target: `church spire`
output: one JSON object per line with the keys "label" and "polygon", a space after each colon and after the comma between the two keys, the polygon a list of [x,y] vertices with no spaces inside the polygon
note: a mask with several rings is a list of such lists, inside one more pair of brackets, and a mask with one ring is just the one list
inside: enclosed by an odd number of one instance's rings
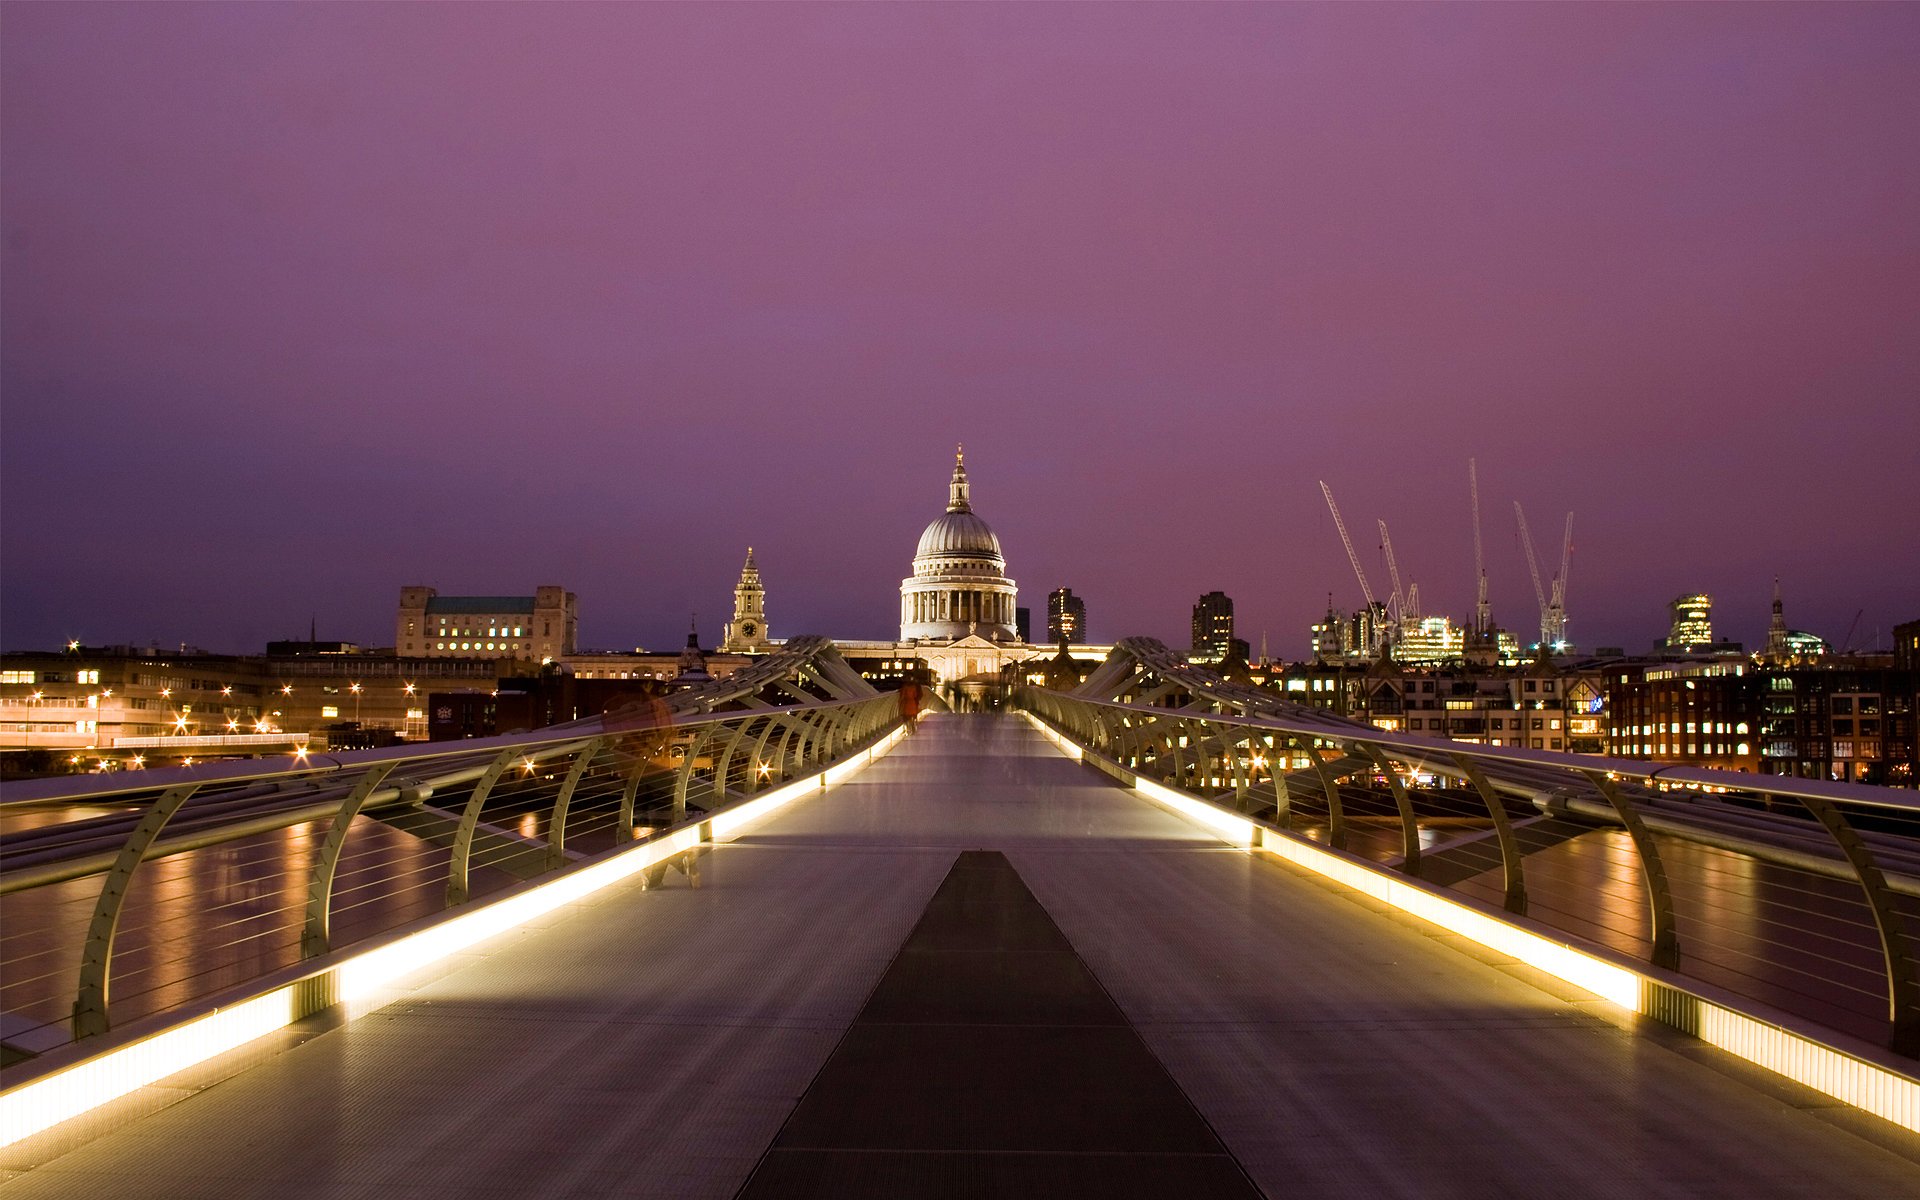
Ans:
{"label": "church spire", "polygon": [[956,447],[956,461],[950,485],[950,499],[947,508],[948,512],[971,512],[970,495],[970,486],[964,464],[964,448],[963,444]]}
{"label": "church spire", "polygon": [[1765,657],[1776,664],[1786,663],[1791,659],[1792,653],[1788,638],[1789,632],[1785,622],[1779,576],[1774,579],[1772,607],[1767,648]]}
{"label": "church spire", "polygon": [[749,546],[738,582],[734,589],[734,606],[732,618],[725,627],[720,649],[729,653],[755,653],[765,651],[768,641],[764,604],[765,592],[757,566],[754,549]]}

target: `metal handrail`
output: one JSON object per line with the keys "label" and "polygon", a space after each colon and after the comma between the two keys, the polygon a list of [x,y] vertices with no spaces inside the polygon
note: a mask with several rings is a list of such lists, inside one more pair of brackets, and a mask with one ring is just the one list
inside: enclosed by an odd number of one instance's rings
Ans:
{"label": "metal handrail", "polygon": [[[227,948],[297,937],[302,958],[325,954],[342,940],[334,916],[390,896],[419,892],[421,868],[350,850],[357,818],[406,819],[445,848],[446,908],[474,901],[468,872],[478,864],[482,812],[491,797],[545,822],[546,834],[537,843],[503,828],[485,834],[496,851],[504,846],[521,878],[569,869],[581,855],[567,844],[585,838],[619,845],[640,836],[633,821],[643,805],[668,826],[798,777],[813,774],[869,746],[900,722],[897,697],[869,692],[863,697],[714,713],[659,713],[634,723],[613,716],[566,727],[434,746],[354,752],[276,769],[250,763],[51,781],[30,804],[139,803],[139,812],[84,822],[70,862],[60,863],[58,834],[37,837],[47,861],[0,876],[5,899],[30,897],[38,887],[104,872],[80,948],[80,969],[69,1020],[76,1040],[108,1031],[113,963],[129,951],[115,945],[130,888],[142,863],[295,824],[326,821],[326,834],[298,879],[283,871],[267,881],[299,899],[268,911],[266,924]],[[81,934],[26,930],[8,921],[19,962],[46,960],[49,939]],[[169,822],[188,822],[202,807],[212,819],[182,839],[168,839]],[[46,978],[44,971],[10,971],[0,964],[15,986]],[[118,829],[116,849],[94,849]],[[425,803],[437,792],[451,804],[444,808]],[[347,890],[358,894],[344,909],[336,902]],[[164,919],[143,928],[159,936]],[[150,937],[142,952],[165,944]],[[182,971],[197,964],[169,959]],[[188,980],[209,970],[202,962]]]}
{"label": "metal handrail", "polygon": [[[1235,711],[1238,698],[1186,689],[1190,707],[1163,707],[1027,687],[1016,691],[1016,703],[1117,767],[1250,815],[1270,811],[1279,830],[1296,833],[1302,796],[1318,798],[1325,809],[1324,840],[1338,850],[1348,847],[1356,802],[1369,803],[1400,826],[1402,854],[1379,864],[1447,887],[1494,867],[1502,878],[1493,890],[1509,913],[1544,921],[1537,889],[1529,893],[1528,855],[1559,843],[1546,840],[1530,851],[1516,818],[1623,830],[1642,874],[1646,955],[1656,968],[1693,971],[1682,927],[1711,940],[1713,881],[1694,879],[1678,890],[1662,842],[1687,842],[1747,856],[1781,875],[1768,892],[1739,898],[1756,912],[1800,904],[1806,944],[1767,943],[1781,973],[1797,970],[1788,960],[1825,955],[1839,962],[1871,952],[1881,963],[1886,1043],[1898,1054],[1920,1058],[1920,960],[1909,932],[1906,897],[1920,896],[1920,799],[1896,789],[1736,772],[1664,768],[1645,762],[1457,742],[1387,731],[1326,715],[1278,712],[1258,698],[1259,712]],[[1460,795],[1446,798],[1449,821],[1475,823],[1467,796],[1481,801],[1487,848],[1450,881],[1418,852],[1421,804],[1437,816],[1434,792],[1410,792],[1402,776],[1419,773],[1455,781]],[[1801,896],[1790,881],[1793,873],[1850,884],[1872,921],[1846,923],[1816,889]],[[1575,903],[1603,907],[1590,895]]]}

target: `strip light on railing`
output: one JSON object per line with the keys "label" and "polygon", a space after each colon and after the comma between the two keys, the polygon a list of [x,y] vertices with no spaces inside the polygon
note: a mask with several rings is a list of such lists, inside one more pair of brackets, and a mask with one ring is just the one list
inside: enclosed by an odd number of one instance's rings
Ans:
{"label": "strip light on railing", "polygon": [[[1734,1055],[1915,1132],[1920,1132],[1920,1081],[1828,1046],[1813,1038],[1764,1021],[1510,923],[1304,841],[1275,833],[1204,801],[1136,775],[1136,790],[1216,831],[1235,844],[1252,846],[1537,968],[1631,1012],[1649,1014]],[[1035,727],[1078,760],[1084,757],[1080,747],[1028,712]]]}
{"label": "strip light on railing", "polygon": [[[300,1002],[304,991],[326,983],[324,974],[222,1008],[0,1093],[0,1146],[9,1145],[178,1072],[235,1049],[309,1015]],[[363,1004],[392,982],[437,963],[458,952],[592,894],[702,843],[699,827],[690,826],[600,862],[361,953],[349,952],[330,972],[338,1001]],[[796,779],[714,816],[707,824],[716,837],[764,817],[798,797],[842,782],[896,746],[906,731],[897,729],[868,749],[827,770]]]}

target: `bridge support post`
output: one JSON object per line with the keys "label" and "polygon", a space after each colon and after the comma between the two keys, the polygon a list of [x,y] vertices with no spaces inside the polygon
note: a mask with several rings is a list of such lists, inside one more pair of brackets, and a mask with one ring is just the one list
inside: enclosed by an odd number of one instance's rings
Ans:
{"label": "bridge support post", "polygon": [[1337,780],[1315,739],[1309,737],[1302,740],[1320,781],[1323,793],[1329,812],[1329,844],[1336,849],[1346,849],[1347,831],[1343,804]]}
{"label": "bridge support post", "polygon": [[334,879],[349,827],[367,799],[397,764],[389,762],[374,765],[368,769],[341,804],[315,861],[309,882],[302,941],[302,957],[309,958],[326,953],[330,947],[330,903]]}
{"label": "bridge support post", "polygon": [[1881,944],[1885,964],[1889,1015],[1889,1046],[1895,1052],[1908,1057],[1920,1057],[1920,985],[1905,928],[1892,891],[1871,850],[1837,806],[1824,799],[1796,796],[1833,838],[1854,871],[1873,916]]}
{"label": "bridge support post", "polygon": [[676,781],[673,802],[673,821],[676,825],[685,819],[689,786],[698,756],[711,736],[711,727],[704,727],[689,741]]}
{"label": "bridge support post", "polygon": [[751,718],[743,719],[727,741],[726,746],[716,766],[714,775],[716,799],[723,801],[727,793],[727,782],[735,752],[743,739],[751,723]]}
{"label": "bridge support post", "polygon": [[[1242,728],[1236,733],[1229,733],[1226,741],[1232,774],[1232,781],[1236,811],[1246,811],[1255,754],[1255,747],[1259,744],[1257,736],[1252,731]],[[1241,755],[1239,748],[1244,741],[1248,753]]]}
{"label": "bridge support post", "polygon": [[549,870],[557,869],[566,863],[565,832],[571,801],[579,783],[593,758],[606,743],[606,739],[596,739],[591,741],[577,753],[557,793],[550,815],[546,865]]}
{"label": "bridge support post", "polygon": [[788,716],[783,718],[784,728],[771,775],[776,783],[784,783],[791,775],[789,755],[791,744],[802,726],[797,717]]}
{"label": "bridge support post", "polygon": [[[765,748],[772,733],[783,726],[782,719],[774,717],[766,717],[752,751],[748,764],[745,791],[750,794],[758,791],[764,778],[773,771],[765,756]],[[762,767],[767,767],[764,773]]]}
{"label": "bridge support post", "polygon": [[84,945],[76,995],[71,1014],[72,1035],[76,1040],[104,1033],[110,1028],[108,1009],[111,958],[118,918],[133,876],[160,831],[201,784],[191,783],[169,788],[159,796],[138,823],[105,876]]}
{"label": "bridge support post", "polygon": [[1200,723],[1182,718],[1172,726],[1187,743],[1187,750],[1181,763],[1181,771],[1172,784],[1184,791],[1200,791],[1206,772],[1206,734]]}
{"label": "bridge support post", "polygon": [[[517,751],[509,749],[499,753],[476,782],[463,808],[450,856],[446,901],[447,908],[462,903],[469,899],[469,867],[472,845],[481,810],[491,791],[516,755]],[[638,775],[632,785],[637,787]]]}
{"label": "bridge support post", "polygon": [[645,771],[645,760],[637,763],[622,789],[616,828],[616,841],[627,842],[638,840],[634,819],[637,792],[644,779]]}
{"label": "bridge support post", "polygon": [[1452,759],[1459,772],[1467,778],[1486,804],[1495,829],[1502,857],[1504,876],[1504,908],[1516,915],[1526,915],[1527,899],[1520,851],[1502,800],[1481,769],[1467,755],[1455,754]]}
{"label": "bridge support post", "polygon": [[1585,771],[1585,775],[1619,816],[1640,859],[1648,895],[1652,951],[1649,959],[1655,966],[1670,970],[1679,969],[1680,956],[1673,905],[1667,876],[1656,844],[1639,813],[1620,792],[1616,783],[1600,771]]}
{"label": "bridge support post", "polygon": [[1392,793],[1401,824],[1403,849],[1400,869],[1409,876],[1418,877],[1420,864],[1420,848],[1418,830],[1409,795],[1403,781],[1382,749],[1376,745],[1361,744],[1357,745],[1380,769]]}
{"label": "bridge support post", "polygon": [[[1274,787],[1276,811],[1275,823],[1282,829],[1291,830],[1293,826],[1291,797],[1288,775],[1292,769],[1292,754],[1295,739],[1290,735],[1275,734],[1274,739],[1273,756],[1270,762]],[[1283,755],[1287,761],[1282,762]]]}

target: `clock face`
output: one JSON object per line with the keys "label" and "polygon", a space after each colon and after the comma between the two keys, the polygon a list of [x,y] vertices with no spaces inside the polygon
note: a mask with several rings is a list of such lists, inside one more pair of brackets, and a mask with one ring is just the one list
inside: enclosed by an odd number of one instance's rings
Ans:
{"label": "clock face", "polygon": [[741,632],[744,637],[750,638],[755,636],[757,628],[753,621],[742,622],[741,628]]}

